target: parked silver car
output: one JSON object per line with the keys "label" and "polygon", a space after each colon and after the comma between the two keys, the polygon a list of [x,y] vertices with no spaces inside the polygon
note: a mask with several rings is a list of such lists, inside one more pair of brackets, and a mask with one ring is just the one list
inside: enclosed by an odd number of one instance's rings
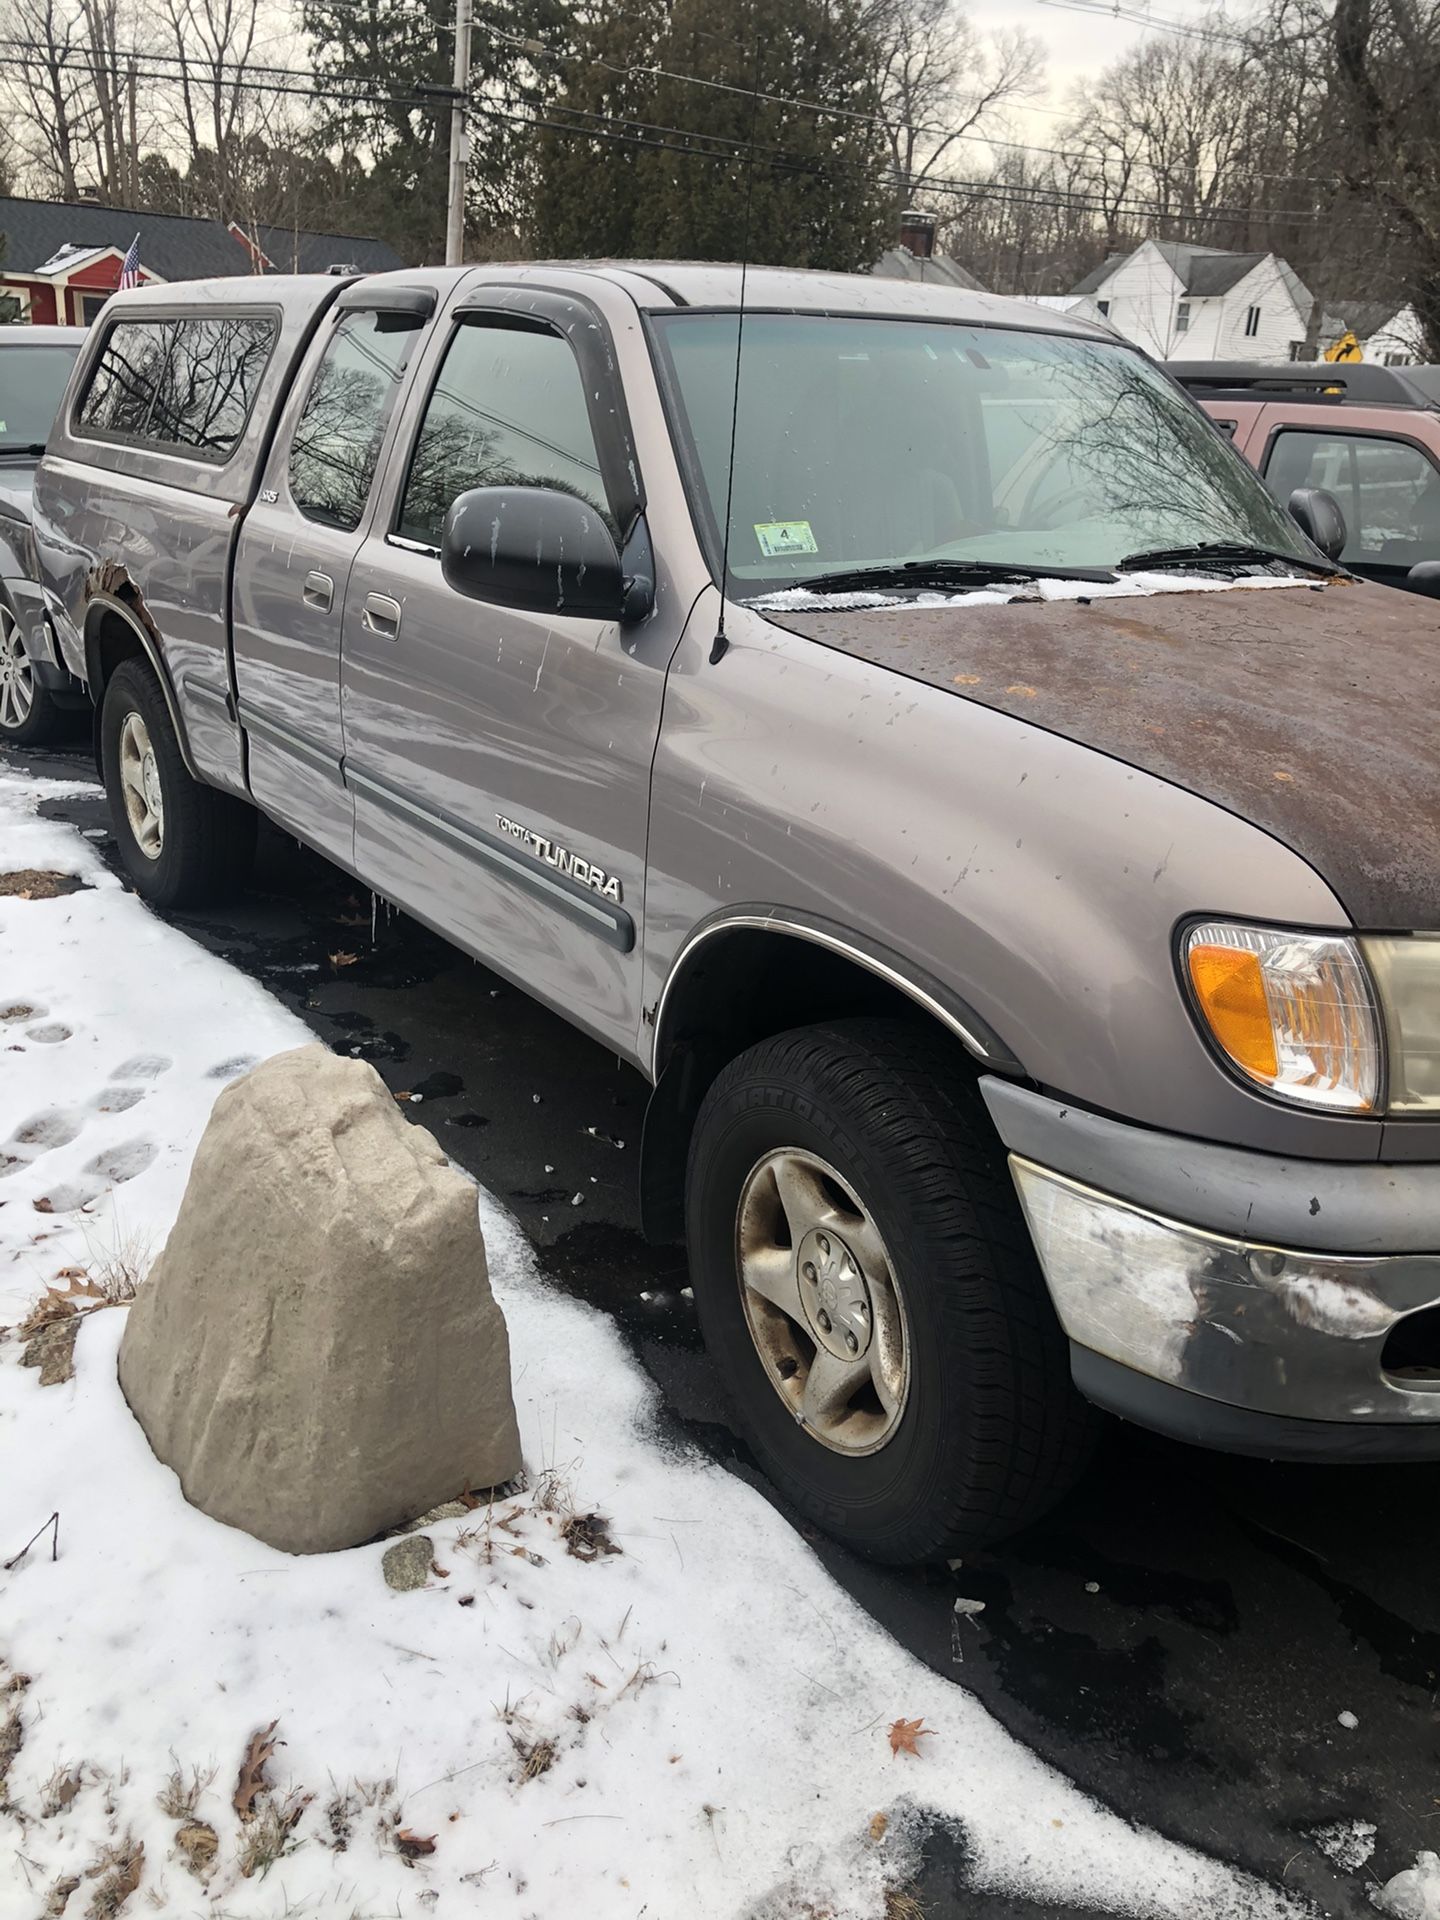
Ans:
{"label": "parked silver car", "polygon": [[86,330],[78,327],[13,325],[0,328],[0,740],[34,746],[54,737],[65,726],[65,710],[86,707],[85,695],[56,659],[43,619],[30,532],[30,507],[33,475]]}
{"label": "parked silver car", "polygon": [[1180,1437],[1252,1454],[1351,1460],[1440,1458],[1440,828],[1433,737],[1440,608],[1350,579],[1305,536],[1175,383],[1106,330],[976,292],[755,269],[742,322],[735,269],[648,265],[483,267],[164,288],[119,296],[87,349],[36,484],[36,524],[48,609],[68,665],[100,701],[103,769],[120,849],[137,889],[164,906],[238,880],[259,810],[639,1066],[655,1082],[640,1162],[646,1218],[656,1236],[687,1235],[698,1311],[758,1456],[802,1513],[878,1559],[954,1554],[1024,1525],[1081,1471],[1098,1406]]}

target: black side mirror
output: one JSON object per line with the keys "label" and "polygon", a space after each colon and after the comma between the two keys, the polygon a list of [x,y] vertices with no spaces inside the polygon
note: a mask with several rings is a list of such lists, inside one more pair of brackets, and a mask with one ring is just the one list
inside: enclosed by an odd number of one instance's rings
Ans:
{"label": "black side mirror", "polygon": [[448,586],[471,598],[533,612],[619,621],[625,610],[625,588],[620,557],[608,527],[592,505],[558,489],[516,485],[472,489],[458,496],[446,514],[441,545],[441,569]]}
{"label": "black side mirror", "polygon": [[1326,490],[1317,488],[1300,488],[1291,493],[1287,511],[1314,545],[1329,559],[1338,561],[1348,536],[1343,511],[1334,496]]}
{"label": "black side mirror", "polygon": [[1406,576],[1405,586],[1408,590],[1440,598],[1440,561],[1429,560],[1420,562],[1411,567]]}

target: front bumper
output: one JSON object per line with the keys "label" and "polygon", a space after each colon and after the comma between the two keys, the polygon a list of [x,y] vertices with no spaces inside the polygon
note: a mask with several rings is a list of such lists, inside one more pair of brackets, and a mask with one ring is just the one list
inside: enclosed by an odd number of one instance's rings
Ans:
{"label": "front bumper", "polygon": [[1440,1452],[1440,1166],[1295,1162],[1130,1127],[995,1080],[981,1083],[1001,1133],[1052,1300],[1073,1348],[1075,1380],[1089,1396],[1144,1424],[1230,1450],[1284,1457],[1409,1458]]}

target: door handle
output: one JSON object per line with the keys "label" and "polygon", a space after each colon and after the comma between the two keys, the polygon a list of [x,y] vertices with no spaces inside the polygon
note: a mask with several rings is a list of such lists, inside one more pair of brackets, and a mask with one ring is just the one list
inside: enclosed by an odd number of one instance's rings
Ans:
{"label": "door handle", "polygon": [[303,585],[303,599],[305,604],[322,611],[329,611],[333,601],[334,584],[332,578],[323,572],[311,571],[305,577]]}
{"label": "door handle", "polygon": [[377,593],[370,593],[366,597],[362,614],[362,626],[379,637],[390,639],[398,638],[402,614],[400,603],[392,597]]}

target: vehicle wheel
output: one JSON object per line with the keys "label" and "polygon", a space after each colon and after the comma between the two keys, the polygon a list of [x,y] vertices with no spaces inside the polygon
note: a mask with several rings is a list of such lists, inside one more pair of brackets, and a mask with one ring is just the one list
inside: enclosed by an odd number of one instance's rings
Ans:
{"label": "vehicle wheel", "polygon": [[60,736],[66,729],[66,718],[45,688],[38,684],[24,645],[19,623],[9,607],[0,602],[0,740],[25,747],[42,745]]}
{"label": "vehicle wheel", "polygon": [[195,781],[186,770],[162,690],[147,663],[132,658],[121,663],[106,686],[100,722],[102,770],[117,846],[138,892],[158,906],[171,907],[211,899],[244,879],[254,852],[256,817],[249,805]]}
{"label": "vehicle wheel", "polygon": [[1089,1460],[1096,1418],[1071,1385],[1067,1342],[1052,1310],[998,1141],[971,1080],[938,1058],[933,1037],[900,1021],[864,1019],[794,1030],[758,1044],[727,1066],[706,1095],[692,1139],[687,1186],[687,1230],[695,1294],[707,1345],[729,1383],[747,1439],[778,1488],[812,1521],[867,1557],[899,1564],[953,1556],[1003,1538],[1034,1520],[1071,1485]]}

